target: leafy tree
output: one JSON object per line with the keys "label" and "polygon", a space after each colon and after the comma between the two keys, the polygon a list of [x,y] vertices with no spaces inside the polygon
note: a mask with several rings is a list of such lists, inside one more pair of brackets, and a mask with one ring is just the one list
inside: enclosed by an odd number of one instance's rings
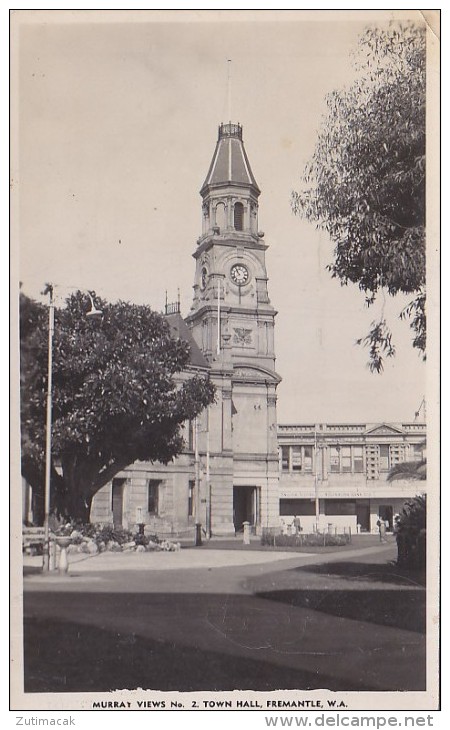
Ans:
{"label": "leafy tree", "polygon": [[[349,87],[329,94],[326,99],[328,111],[319,130],[314,153],[303,174],[299,191],[292,193],[293,211],[327,231],[335,246],[333,263],[327,269],[343,284],[356,283],[365,294],[367,306],[373,304],[378,293],[383,290],[393,296],[399,293],[415,295],[399,316],[409,319],[414,336],[412,345],[424,354],[426,341],[425,292],[425,30],[415,25],[391,25],[388,29],[370,28],[362,36],[354,58],[355,78]],[[367,336],[356,341],[370,347],[369,369],[379,372],[383,369],[383,358],[396,354],[391,334],[382,310],[380,318],[373,322]]]}
{"label": "leafy tree", "polygon": [[[78,292],[67,299],[65,308],[55,308],[55,328],[53,344],[53,405],[51,482],[52,508],[65,516],[88,522],[92,498],[115,474],[137,460],[169,462],[183,449],[182,423],[197,416],[214,399],[214,386],[202,375],[187,375],[189,360],[189,344],[179,339],[174,339],[164,318],[147,307],[121,302],[112,305],[96,299],[96,304],[103,312],[101,323],[85,316],[90,307],[88,297]],[[42,499],[45,471],[45,434],[48,340],[48,308],[21,295],[20,325],[21,375],[22,473]]]}
{"label": "leafy tree", "polygon": [[424,568],[426,564],[426,495],[419,495],[407,501],[404,506],[399,516],[397,516],[395,525],[398,553],[398,564],[406,567],[417,568]]}

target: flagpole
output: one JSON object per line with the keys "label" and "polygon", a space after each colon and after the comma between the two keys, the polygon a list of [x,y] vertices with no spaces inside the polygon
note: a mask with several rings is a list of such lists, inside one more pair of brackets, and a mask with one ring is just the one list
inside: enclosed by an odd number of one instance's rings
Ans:
{"label": "flagpole", "polygon": [[221,292],[220,277],[218,280],[218,288],[217,311],[217,353],[219,356],[221,349],[220,341],[221,339],[221,320],[220,322],[221,315],[220,304]]}
{"label": "flagpole", "polygon": [[201,509],[200,480],[200,470],[199,447],[199,427],[198,416],[194,420],[194,436],[195,440],[194,449],[195,479],[195,546],[198,546],[202,544],[202,534],[201,517],[200,513]]}

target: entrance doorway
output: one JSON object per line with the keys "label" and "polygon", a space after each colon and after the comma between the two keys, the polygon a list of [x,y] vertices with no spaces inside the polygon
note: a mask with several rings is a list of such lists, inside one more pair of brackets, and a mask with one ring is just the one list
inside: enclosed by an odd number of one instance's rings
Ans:
{"label": "entrance doorway", "polygon": [[359,524],[361,532],[370,532],[370,509],[369,500],[356,500],[356,514],[357,524]]}
{"label": "entrance doorway", "polygon": [[243,523],[247,521],[253,529],[259,524],[260,518],[260,488],[252,486],[235,486],[233,489],[233,517],[235,532],[243,532]]}
{"label": "entrance doorway", "polygon": [[393,528],[393,507],[390,505],[379,505],[379,515],[380,519],[386,523],[386,529],[392,532]]}
{"label": "entrance doorway", "polygon": [[123,498],[124,486],[126,479],[124,478],[117,478],[112,480],[112,503],[113,523],[114,527],[123,527]]}

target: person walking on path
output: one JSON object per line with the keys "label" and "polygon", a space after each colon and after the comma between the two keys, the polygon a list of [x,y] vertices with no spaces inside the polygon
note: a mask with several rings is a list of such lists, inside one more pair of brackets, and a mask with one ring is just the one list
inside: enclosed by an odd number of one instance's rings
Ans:
{"label": "person walking on path", "polygon": [[377,522],[377,525],[379,529],[380,542],[387,542],[386,533],[386,526],[385,521],[380,518],[379,518]]}

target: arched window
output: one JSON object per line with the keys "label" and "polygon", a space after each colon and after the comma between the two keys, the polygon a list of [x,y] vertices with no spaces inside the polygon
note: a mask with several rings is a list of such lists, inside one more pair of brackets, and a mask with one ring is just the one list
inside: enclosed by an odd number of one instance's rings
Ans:
{"label": "arched window", "polygon": [[226,222],[225,207],[224,203],[220,202],[216,205],[215,216],[215,225],[219,227],[221,230],[226,228]]}
{"label": "arched window", "polygon": [[234,206],[234,226],[235,230],[243,231],[244,208],[243,204],[238,202]]}

